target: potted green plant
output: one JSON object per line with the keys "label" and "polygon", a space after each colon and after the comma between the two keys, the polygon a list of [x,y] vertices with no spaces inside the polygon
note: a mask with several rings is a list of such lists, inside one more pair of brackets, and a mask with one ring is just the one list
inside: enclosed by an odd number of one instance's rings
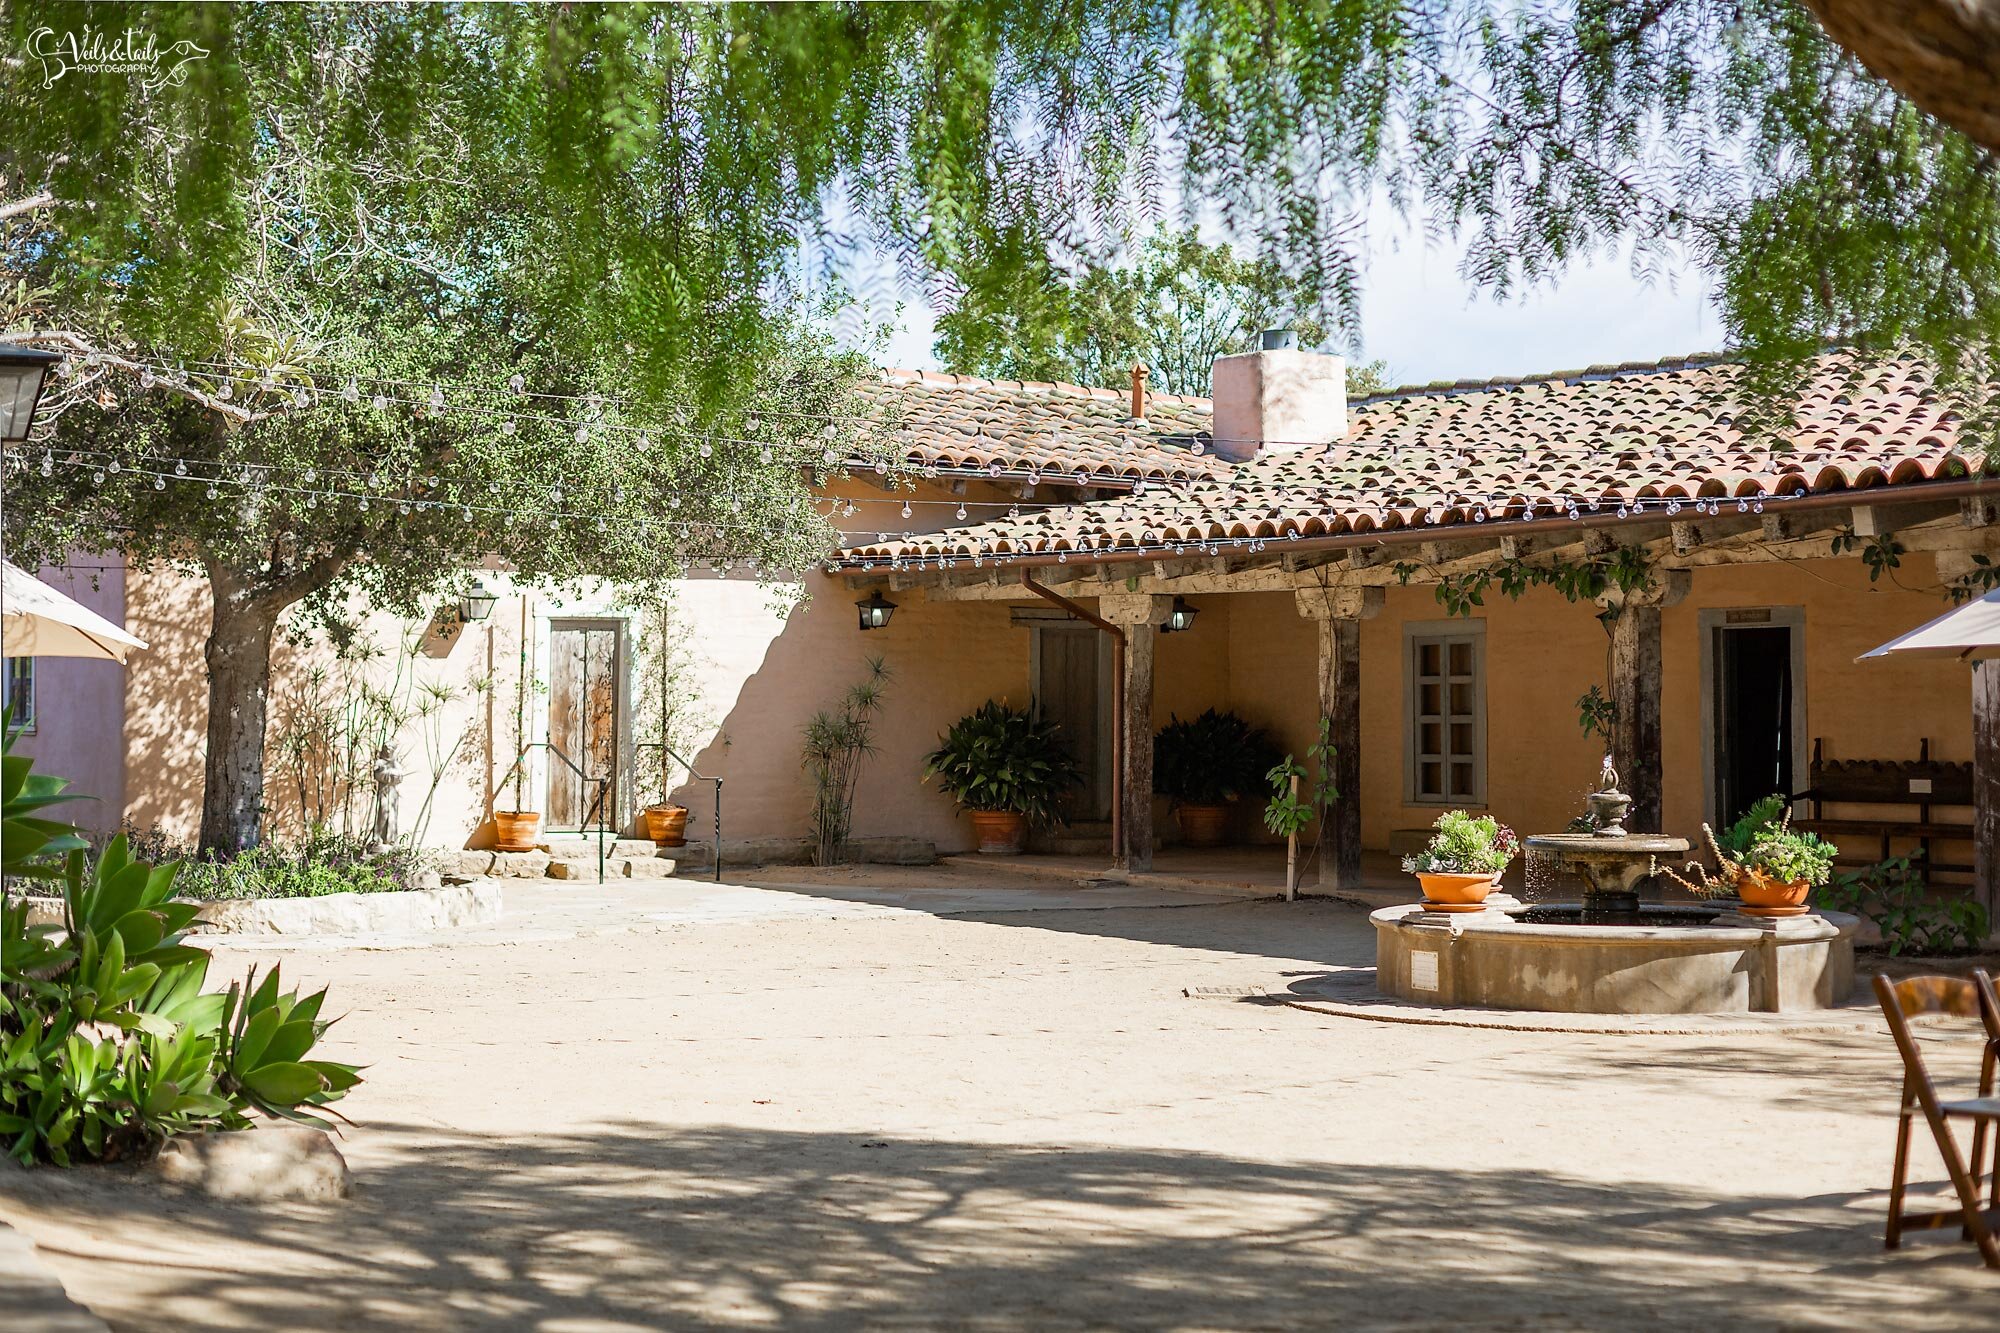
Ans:
{"label": "potted green plant", "polygon": [[1702,897],[1738,896],[1745,915],[1765,917],[1798,916],[1811,910],[1806,900],[1811,890],[1829,883],[1838,849],[1835,845],[1811,833],[1790,829],[1790,814],[1783,797],[1775,794],[1758,802],[1721,835],[1704,823],[1703,836],[1719,867],[1713,876],[1697,862],[1688,864],[1693,880],[1669,870],[1665,872],[1684,887]]}
{"label": "potted green plant", "polygon": [[1061,742],[1056,725],[1037,720],[1027,711],[1009,708],[1003,701],[990,700],[953,725],[927,760],[923,779],[937,778],[940,787],[970,814],[981,854],[1010,855],[1022,852],[1029,826],[1053,823],[1059,798],[1080,779],[1078,765]]}
{"label": "potted green plant", "polygon": [[1441,814],[1434,824],[1435,833],[1424,851],[1404,858],[1403,869],[1418,876],[1426,906],[1440,911],[1479,911],[1503,872],[1521,849],[1515,832],[1490,816],[1473,816],[1459,809]]}
{"label": "potted green plant", "polygon": [[1245,795],[1262,793],[1266,775],[1279,762],[1279,751],[1264,732],[1233,712],[1218,712],[1211,708],[1189,721],[1174,716],[1154,737],[1154,791],[1169,798],[1182,841],[1190,846],[1215,846],[1225,841],[1231,809]]}

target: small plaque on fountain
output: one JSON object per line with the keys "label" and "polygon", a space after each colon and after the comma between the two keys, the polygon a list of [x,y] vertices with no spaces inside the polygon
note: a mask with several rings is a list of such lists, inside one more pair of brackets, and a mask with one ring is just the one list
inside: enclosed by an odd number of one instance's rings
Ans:
{"label": "small plaque on fountain", "polygon": [[1410,987],[1415,990],[1435,991],[1439,989],[1439,955],[1433,951],[1414,950],[1409,955]]}

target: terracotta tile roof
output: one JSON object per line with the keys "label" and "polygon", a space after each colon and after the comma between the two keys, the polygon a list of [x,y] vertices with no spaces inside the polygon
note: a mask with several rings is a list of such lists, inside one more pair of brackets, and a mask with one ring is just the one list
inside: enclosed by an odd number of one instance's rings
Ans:
{"label": "terracotta tile roof", "polygon": [[1778,439],[1751,443],[1738,428],[1744,367],[1707,356],[1514,380],[1404,389],[1353,400],[1350,433],[1339,443],[1265,455],[1203,479],[1142,486],[1136,494],[849,548],[834,559],[849,567],[931,559],[1035,554],[1087,560],[1111,548],[1189,549],[1205,543],[1257,549],[1264,541],[1613,510],[1678,513],[1691,501],[1761,510],[1763,496],[1905,484],[1984,470],[1980,449],[1959,450],[1955,416],[1935,391],[1931,367],[1908,358],[1863,362],[1841,352],[1820,358],[1801,397],[1796,426]]}
{"label": "terracotta tile roof", "polygon": [[1209,400],[1149,393],[1145,420],[1130,418],[1130,392],[1033,381],[999,381],[921,371],[883,370],[881,382],[862,389],[870,404],[894,420],[905,461],[925,471],[1068,481],[1073,484],[1127,484],[1139,480],[1178,480],[1221,476],[1229,466],[1206,454],[1210,415]]}

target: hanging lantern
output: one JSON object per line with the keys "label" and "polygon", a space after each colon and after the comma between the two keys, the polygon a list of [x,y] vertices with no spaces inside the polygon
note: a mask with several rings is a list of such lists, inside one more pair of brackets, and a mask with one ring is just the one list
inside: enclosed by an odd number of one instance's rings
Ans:
{"label": "hanging lantern", "polygon": [[485,621],[491,615],[498,597],[480,581],[475,580],[461,596],[458,605],[460,620],[465,623],[477,623]]}
{"label": "hanging lantern", "polygon": [[9,446],[25,444],[48,371],[61,359],[60,354],[39,349],[9,346],[0,350],[0,441]]}
{"label": "hanging lantern", "polygon": [[1191,629],[1198,611],[1183,598],[1177,596],[1174,600],[1167,621],[1160,626],[1162,633],[1182,632]]}
{"label": "hanging lantern", "polygon": [[858,600],[855,604],[858,609],[860,630],[865,631],[886,627],[897,605],[883,596],[877,589],[869,597]]}

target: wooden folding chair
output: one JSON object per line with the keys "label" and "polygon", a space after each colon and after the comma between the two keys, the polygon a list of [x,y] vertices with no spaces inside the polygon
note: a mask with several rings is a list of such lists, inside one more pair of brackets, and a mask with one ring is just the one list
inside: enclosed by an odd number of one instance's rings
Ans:
{"label": "wooden folding chair", "polygon": [[[1959,1225],[1966,1236],[1975,1241],[1988,1268],[2000,1269],[2000,1248],[1992,1230],[2000,1223],[2000,1141],[1995,1142],[1996,1163],[1990,1207],[1982,1211],[1980,1196],[1989,1128],[2000,1130],[2000,1096],[1994,1096],[1995,1061],[2000,1058],[2000,1001],[1987,974],[1975,970],[1969,978],[1922,976],[1894,982],[1879,973],[1872,981],[1906,1071],[1899,1111],[1896,1151],[1885,1241],[1886,1248],[1898,1248],[1903,1230]],[[1977,1098],[1941,1102],[1907,1020],[1912,1015],[1930,1013],[1981,1018],[1985,1037]],[[1927,1121],[1960,1201],[1960,1207],[1906,1214],[1903,1207],[1913,1115],[1920,1109]],[[1974,1129],[1971,1165],[1961,1157],[1950,1123],[1953,1118],[1972,1120]]]}

